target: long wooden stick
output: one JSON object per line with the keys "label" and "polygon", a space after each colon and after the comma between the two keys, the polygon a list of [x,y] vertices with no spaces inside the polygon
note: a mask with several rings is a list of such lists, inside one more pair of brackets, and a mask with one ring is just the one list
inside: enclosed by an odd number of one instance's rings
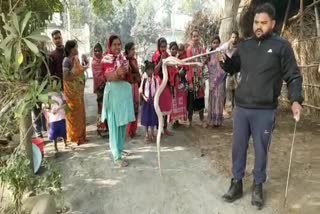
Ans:
{"label": "long wooden stick", "polygon": [[295,125],[294,130],[292,143],[291,148],[289,163],[288,170],[287,179],[285,192],[284,201],[284,208],[286,205],[287,198],[288,192],[289,183],[291,168],[292,163],[293,151],[295,141],[296,131],[298,120],[297,118],[295,121]]}

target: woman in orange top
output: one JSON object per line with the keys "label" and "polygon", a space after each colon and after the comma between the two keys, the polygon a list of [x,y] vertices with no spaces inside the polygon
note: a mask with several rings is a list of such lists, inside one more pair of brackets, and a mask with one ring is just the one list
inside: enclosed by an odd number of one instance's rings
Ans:
{"label": "woman in orange top", "polygon": [[76,40],[70,40],[66,42],[65,49],[65,57],[63,61],[63,71],[64,89],[64,93],[68,109],[66,113],[67,137],[67,141],[74,143],[78,145],[85,143],[86,137],[86,121],[84,97],[84,71],[86,68],[81,66],[78,56],[78,46]]}

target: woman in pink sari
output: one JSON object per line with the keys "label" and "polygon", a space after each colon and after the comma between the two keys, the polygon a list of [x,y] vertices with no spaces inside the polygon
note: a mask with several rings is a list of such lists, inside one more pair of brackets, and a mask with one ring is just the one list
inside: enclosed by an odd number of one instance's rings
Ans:
{"label": "woman in pink sari", "polygon": [[[220,127],[221,126],[223,121],[223,117],[224,101],[226,96],[225,85],[225,80],[226,74],[222,68],[221,68],[218,59],[217,61],[216,53],[210,54],[210,58],[207,65],[208,65],[209,79],[209,90],[208,113],[208,125],[214,128]],[[220,36],[215,36],[212,42],[212,47],[211,51],[216,50],[220,45]]]}
{"label": "woman in pink sari", "polygon": [[[172,133],[168,131],[168,116],[171,114],[172,110],[172,103],[173,105],[170,81],[168,81],[172,78],[169,76],[167,85],[164,90],[160,96],[159,101],[159,106],[163,115],[164,115],[164,134],[168,136],[172,136],[173,134]],[[162,60],[170,56],[167,51],[167,43],[166,39],[162,37],[158,40],[157,49],[153,55],[152,58],[152,62],[156,65],[155,68],[155,75],[158,80],[159,80],[159,82],[160,86],[163,78],[162,67]],[[168,73],[170,74],[169,70]]]}
{"label": "woman in pink sari", "polygon": [[94,47],[94,51],[92,63],[91,63],[93,75],[94,87],[94,92],[97,96],[98,111],[97,124],[97,134],[103,137],[107,130],[107,125],[105,121],[101,121],[101,116],[102,106],[103,96],[105,84],[105,78],[104,74],[102,70],[101,59],[102,61],[102,48],[101,44],[97,43]]}
{"label": "woman in pink sari", "polygon": [[132,88],[132,93],[133,97],[134,107],[135,116],[136,120],[128,124],[126,131],[126,136],[132,138],[134,138],[137,134],[138,123],[139,103],[139,85],[141,81],[141,77],[140,75],[138,63],[135,57],[136,53],[135,52],[135,46],[133,42],[132,42],[125,44],[125,56],[129,62],[129,68],[128,72],[126,76],[127,81],[131,84]]}

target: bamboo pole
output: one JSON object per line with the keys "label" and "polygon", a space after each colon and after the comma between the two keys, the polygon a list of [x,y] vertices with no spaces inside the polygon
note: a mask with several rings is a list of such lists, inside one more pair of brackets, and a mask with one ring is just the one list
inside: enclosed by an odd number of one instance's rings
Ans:
{"label": "bamboo pole", "polygon": [[310,37],[302,39],[300,39],[293,41],[293,44],[300,43],[298,42],[303,42],[313,40],[320,40],[320,35],[319,37],[317,36],[315,37]]}
{"label": "bamboo pole", "polygon": [[291,4],[292,0],[289,0],[287,6],[285,15],[283,25],[282,26],[281,35],[282,37],[285,29],[285,28],[288,17],[289,11]]}
{"label": "bamboo pole", "polygon": [[[311,87],[320,88],[320,85],[306,84],[302,84],[303,87]],[[283,85],[287,85],[284,81]]]}
{"label": "bamboo pole", "polygon": [[304,84],[302,85],[305,87],[311,87],[320,88],[320,85]]}
{"label": "bamboo pole", "polygon": [[[319,13],[317,5],[314,5],[315,16],[316,18],[316,22],[317,36],[320,36],[320,26]],[[314,4],[315,2],[315,0],[314,0]]]}
{"label": "bamboo pole", "polygon": [[[312,108],[318,110],[320,110],[320,107],[309,104],[304,103],[301,105],[307,107]],[[279,99],[279,100],[285,102],[290,103],[292,102],[286,99]]]}
{"label": "bamboo pole", "polygon": [[304,7],[303,9],[304,5],[304,1],[302,0],[300,0],[300,15],[301,13],[300,20],[300,39],[304,38],[303,37],[303,21],[304,13],[303,15]]}
{"label": "bamboo pole", "polygon": [[[300,15],[301,13],[300,20],[300,32],[299,39],[302,39],[303,37],[303,18],[304,16],[303,11],[303,7],[304,1],[302,0],[300,0]],[[300,54],[300,62],[303,66],[305,64],[302,56],[302,45],[303,44],[299,43],[299,47],[300,51],[299,56]]]}
{"label": "bamboo pole", "polygon": [[300,68],[307,68],[318,67],[320,64],[318,63],[316,64],[302,65],[297,66]]}

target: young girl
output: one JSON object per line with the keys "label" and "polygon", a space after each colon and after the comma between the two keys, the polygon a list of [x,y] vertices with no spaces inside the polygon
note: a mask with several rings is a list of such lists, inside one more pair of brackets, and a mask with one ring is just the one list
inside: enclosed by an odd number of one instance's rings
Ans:
{"label": "young girl", "polygon": [[[163,131],[164,129],[164,134],[168,136],[172,136],[173,134],[172,133],[168,131],[168,116],[171,114],[172,110],[172,94],[170,88],[170,76],[168,78],[168,83],[160,96],[159,100],[159,104],[161,111],[164,116],[163,115],[164,121],[164,126]],[[158,40],[157,49],[153,55],[152,57],[152,61],[155,65],[155,76],[158,79],[160,86],[163,78],[162,67],[162,60],[170,56],[167,52],[167,43],[166,39],[162,37]],[[168,70],[168,75],[170,75],[170,72]]]}
{"label": "young girl", "polygon": [[66,147],[67,147],[66,138],[66,129],[65,112],[64,110],[65,106],[65,102],[63,96],[61,92],[54,92],[56,91],[49,93],[49,99],[51,103],[49,106],[47,104],[44,108],[44,109],[46,113],[49,125],[49,129],[48,136],[49,140],[53,141],[56,153],[58,153],[58,149],[57,144],[58,138],[62,138]]}
{"label": "young girl", "polygon": [[[140,91],[141,93],[142,98],[141,123],[145,128],[146,130],[146,134],[145,139],[146,143],[150,143],[154,141],[155,140],[155,136],[154,129],[158,124],[158,120],[156,112],[154,106],[154,98],[156,90],[159,86],[158,82],[153,74],[155,65],[151,62],[146,61],[145,64],[145,70],[148,78],[144,78],[141,85],[142,91]],[[151,133],[149,132],[149,128],[151,129]]]}
{"label": "young girl", "polygon": [[94,47],[93,59],[92,60],[91,67],[93,75],[94,91],[97,97],[97,105],[98,109],[97,122],[97,132],[99,136],[104,137],[107,135],[107,125],[106,121],[101,121],[102,104],[105,85],[106,83],[104,74],[102,70],[102,63],[101,65],[102,57],[102,47],[100,43],[97,43]]}
{"label": "young girl", "polygon": [[[173,110],[170,116],[170,120],[175,123],[172,126],[176,128],[179,124],[179,120],[185,120],[187,119],[187,115],[186,102],[187,102],[186,89],[185,85],[180,81],[179,68],[176,66],[169,66],[168,69],[169,75],[171,79],[170,82],[173,87]],[[178,44],[175,42],[171,42],[169,46],[171,54],[171,56],[176,57],[177,57],[178,49]]]}

